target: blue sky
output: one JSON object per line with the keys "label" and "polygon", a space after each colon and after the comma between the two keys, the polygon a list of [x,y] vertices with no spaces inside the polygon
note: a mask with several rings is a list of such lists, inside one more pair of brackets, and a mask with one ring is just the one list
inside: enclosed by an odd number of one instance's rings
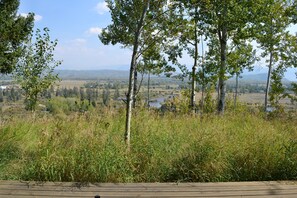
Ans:
{"label": "blue sky", "polygon": [[[29,12],[34,12],[36,20],[35,27],[41,29],[47,26],[50,30],[51,39],[58,39],[58,45],[55,52],[56,58],[58,60],[63,60],[63,62],[59,69],[88,70],[110,69],[121,70],[128,70],[131,57],[131,51],[128,49],[123,49],[118,45],[114,46],[110,45],[105,47],[99,40],[98,35],[102,29],[111,23],[110,15],[106,6],[103,0],[20,0],[19,14],[25,15]],[[297,70],[290,70],[285,76],[290,79],[296,79],[294,72]],[[257,67],[255,73],[263,73],[267,72],[267,67]],[[189,57],[185,57],[182,62],[183,63],[191,66],[193,61]],[[292,33],[297,32],[297,27],[296,26],[289,28]],[[264,61],[261,65],[265,66]]]}
{"label": "blue sky", "polygon": [[98,36],[102,28],[106,27],[110,22],[110,15],[106,6],[103,0],[67,0],[20,0],[20,4],[19,13],[24,15],[30,12],[35,13],[35,28],[41,29],[47,26],[50,30],[51,39],[58,39],[58,45],[55,53],[56,59],[63,60],[63,62],[59,69],[70,69],[81,70],[86,69],[90,70],[99,69],[127,69],[130,61],[131,54],[128,49],[122,49],[118,46],[105,46],[99,41]]}

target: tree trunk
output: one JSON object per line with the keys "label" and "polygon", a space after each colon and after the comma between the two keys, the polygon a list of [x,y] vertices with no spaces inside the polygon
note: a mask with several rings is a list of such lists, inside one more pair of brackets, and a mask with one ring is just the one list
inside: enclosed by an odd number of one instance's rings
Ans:
{"label": "tree trunk", "polygon": [[239,79],[239,73],[236,73],[236,84],[235,88],[234,103],[234,109],[236,109],[237,99],[238,93]]}
{"label": "tree trunk", "polygon": [[203,83],[201,93],[201,114],[203,114],[204,110],[204,99],[205,87]]}
{"label": "tree trunk", "polygon": [[219,92],[218,111],[219,114],[223,114],[225,109],[225,103],[226,87],[225,76],[226,66],[226,62],[227,54],[226,56],[227,44],[227,29],[224,27],[223,26],[221,33],[220,40],[221,52],[221,62],[219,74],[219,88],[218,86]]}
{"label": "tree trunk", "polygon": [[147,92],[148,92],[147,95],[147,107],[150,108],[150,70],[148,74],[148,79]]}
{"label": "tree trunk", "polygon": [[195,113],[196,103],[196,79],[195,81],[196,75],[196,66],[194,63],[194,66],[192,68],[192,83],[191,98],[191,108],[193,113]]}
{"label": "tree trunk", "polygon": [[201,115],[203,114],[204,110],[204,100],[205,84],[205,74],[204,59],[204,43],[202,38],[202,34],[201,36],[202,50],[202,66],[201,64],[202,70],[202,88],[201,92],[202,90],[201,97]]}
{"label": "tree trunk", "polygon": [[138,77],[137,76],[138,73],[136,69],[134,72],[134,81],[133,94],[134,92],[133,97],[133,108],[137,107],[136,106],[137,94],[138,89],[137,84]]}
{"label": "tree trunk", "polygon": [[218,113],[220,114],[224,114],[225,106],[226,85],[225,78],[226,67],[227,57],[227,24],[224,24],[224,17],[227,17],[227,7],[226,2],[225,2],[222,14],[220,17],[221,17],[219,20],[218,30],[218,34],[220,45],[220,56],[221,60],[220,62],[219,77],[219,81],[218,90],[219,94],[218,99],[219,97],[218,104]]}
{"label": "tree trunk", "polygon": [[[195,19],[195,45],[194,64],[192,68],[192,85],[191,100],[191,104],[192,112],[195,113],[196,107],[196,70],[197,66],[198,52],[198,39],[197,26],[197,22]],[[198,10],[196,7],[196,12],[197,14]]]}
{"label": "tree trunk", "polygon": [[127,98],[126,113],[126,118],[125,131],[124,138],[127,145],[128,151],[130,150],[131,127],[132,110],[134,91],[134,74],[136,70],[137,58],[138,49],[139,45],[139,40],[143,26],[145,17],[149,7],[150,1],[151,0],[147,0],[146,4],[144,6],[142,14],[137,26],[137,29],[134,36],[133,52],[132,55],[130,67],[129,82]]}
{"label": "tree trunk", "polygon": [[273,54],[271,51],[270,53],[269,68],[268,73],[266,86],[265,95],[264,108],[266,113],[268,109],[267,110],[268,106],[268,100],[270,85],[271,80],[272,64],[273,58]]}

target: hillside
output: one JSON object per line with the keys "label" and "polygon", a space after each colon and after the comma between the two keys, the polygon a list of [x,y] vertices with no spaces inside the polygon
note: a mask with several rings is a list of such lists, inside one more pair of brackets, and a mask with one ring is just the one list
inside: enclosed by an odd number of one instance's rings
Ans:
{"label": "hillside", "polygon": [[57,70],[56,72],[58,73],[60,78],[64,80],[89,80],[108,79],[128,79],[129,73],[129,71],[123,70]]}
{"label": "hillside", "polygon": [[[58,73],[60,78],[64,80],[89,80],[108,79],[128,79],[129,75],[129,71],[127,70],[57,70],[56,72]],[[267,78],[267,73],[261,73],[255,74],[247,73],[249,74],[245,74],[241,75],[240,81],[242,81],[248,83],[253,83],[258,82],[262,83],[266,82]],[[290,83],[291,81],[285,78],[283,80],[284,83]],[[234,77],[230,79],[230,81],[234,81],[235,79]]]}

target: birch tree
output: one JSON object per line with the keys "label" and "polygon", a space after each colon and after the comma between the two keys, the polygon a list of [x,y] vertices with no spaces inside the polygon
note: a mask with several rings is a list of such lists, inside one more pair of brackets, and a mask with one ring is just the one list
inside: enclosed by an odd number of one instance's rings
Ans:
{"label": "birch tree", "polygon": [[198,50],[199,45],[200,37],[203,34],[199,10],[200,10],[199,3],[200,2],[196,0],[192,1],[187,1],[181,0],[182,5],[180,6],[182,9],[181,13],[182,13],[180,21],[181,25],[180,26],[179,42],[178,44],[182,46],[183,50],[187,52],[193,60],[193,64],[192,69],[190,76],[191,82],[191,94],[190,105],[193,112],[197,111],[196,110],[196,94],[197,74],[199,54],[199,48]]}
{"label": "birch tree", "polygon": [[[234,108],[236,108],[237,99],[238,95],[239,79],[240,74],[242,73],[244,69],[248,69],[250,72],[253,68],[253,65],[257,59],[256,54],[256,50],[253,50],[253,46],[249,43],[246,43],[246,41],[243,41],[242,43],[236,44],[233,43],[234,49],[228,53],[228,62],[229,72],[231,76],[235,76],[235,81],[236,81],[235,85],[234,104]],[[231,48],[233,48],[232,46],[231,44]]]}
{"label": "birch tree", "polygon": [[217,37],[219,42],[220,58],[218,77],[219,78],[218,87],[218,107],[217,109],[220,114],[224,113],[225,107],[226,86],[227,62],[227,45],[228,40],[239,40],[245,36],[244,33],[249,21],[252,20],[251,14],[251,10],[253,2],[247,0],[239,1],[231,0],[219,1],[215,1],[201,0],[200,6],[201,8],[200,12],[201,12],[203,20],[206,25],[208,30],[207,32],[209,35],[213,35]]}
{"label": "birch tree", "polygon": [[139,69],[140,73],[145,74],[147,74],[148,77],[147,82],[147,106],[149,109],[150,105],[149,106],[150,99],[150,85],[151,75],[159,75],[163,73],[163,74],[170,75],[170,73],[175,71],[175,68],[169,65],[167,61],[162,53],[160,46],[154,46],[154,48],[151,48],[145,51],[142,55],[141,61],[140,61],[138,69]]}
{"label": "birch tree", "polygon": [[263,0],[259,6],[259,17],[257,17],[256,28],[257,33],[256,35],[256,39],[260,46],[263,51],[261,55],[266,61],[268,65],[268,72],[266,86],[264,104],[264,108],[267,112],[268,105],[270,88],[271,84],[271,76],[273,69],[278,63],[282,58],[280,46],[281,43],[285,42],[288,32],[287,28],[291,24],[292,20],[292,6],[290,1],[284,0]]}
{"label": "birch tree", "polygon": [[164,6],[165,8],[168,1],[157,1],[145,0],[141,1],[137,0],[106,0],[108,8],[109,7],[112,20],[111,24],[104,28],[99,38],[103,44],[120,44],[124,47],[132,49],[132,54],[130,66],[129,83],[127,97],[126,109],[125,140],[129,150],[130,146],[131,130],[132,109],[134,94],[134,87],[135,83],[134,79],[134,75],[137,70],[137,65],[143,53],[150,48],[156,43],[162,43],[162,41],[158,35],[153,36],[153,32],[159,32],[162,30],[157,30],[157,25],[156,21],[162,15]]}
{"label": "birch tree", "polygon": [[290,94],[286,93],[286,90],[282,82],[284,75],[288,68],[294,67],[297,68],[297,37],[292,35],[291,35],[287,32],[283,37],[282,41],[279,44],[277,53],[278,61],[273,70],[271,74],[271,85],[269,95],[269,101],[271,105],[272,106],[276,108],[280,108],[279,101],[279,100],[286,97],[290,97]]}

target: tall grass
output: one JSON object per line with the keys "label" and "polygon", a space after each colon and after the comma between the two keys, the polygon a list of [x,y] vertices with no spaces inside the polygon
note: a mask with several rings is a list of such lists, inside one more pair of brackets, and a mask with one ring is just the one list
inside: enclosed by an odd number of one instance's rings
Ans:
{"label": "tall grass", "polygon": [[189,115],[178,115],[171,114],[159,115],[157,111],[138,110],[133,117],[131,151],[127,152],[123,137],[125,116],[123,111],[96,110],[85,113],[72,113],[66,116],[60,113],[56,115],[47,114],[41,115],[30,115],[20,118],[13,118],[1,125],[0,130],[0,179],[13,179],[47,181],[105,182],[204,182],[227,181],[284,180],[297,179],[297,129],[296,120],[274,119],[268,120],[259,115],[251,114],[245,111],[232,113],[222,116],[206,115],[202,118]]}

